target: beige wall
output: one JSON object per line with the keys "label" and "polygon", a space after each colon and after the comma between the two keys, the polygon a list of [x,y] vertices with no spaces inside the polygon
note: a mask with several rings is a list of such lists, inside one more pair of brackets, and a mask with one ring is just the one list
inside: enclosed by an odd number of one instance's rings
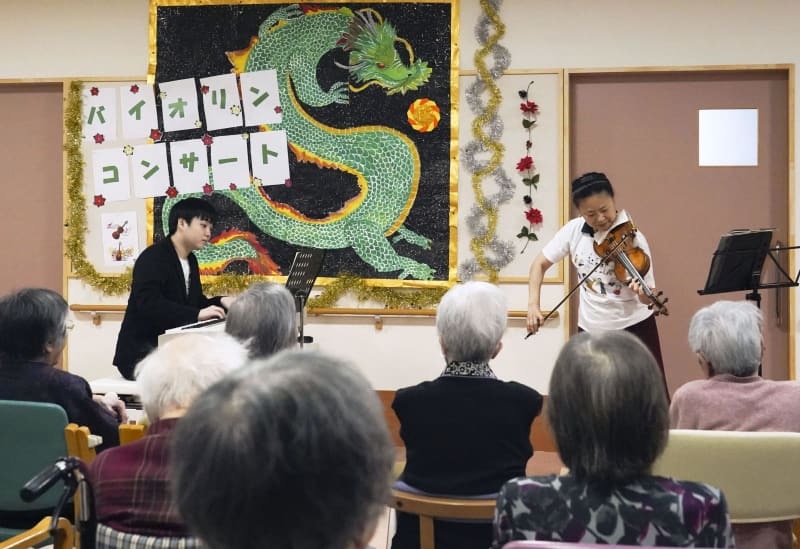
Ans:
{"label": "beige wall", "polygon": [[[706,0],[675,0],[669,3],[653,0],[504,0],[500,14],[508,29],[502,42],[511,52],[513,69],[793,63],[800,61],[800,43],[796,40],[800,10],[800,3],[792,1]],[[4,52],[0,70],[0,79],[35,78],[68,76],[101,77],[145,75],[147,68],[148,0],[4,0],[0,6],[0,51]],[[378,388],[390,389],[436,375],[441,368],[432,321],[426,320],[387,320],[383,331],[375,331],[371,319],[328,318],[309,320],[308,332],[316,337],[320,347],[355,359]],[[545,392],[551,366],[565,333],[557,326],[523,343],[523,324],[512,321],[497,366],[499,376],[517,379]],[[118,321],[105,321],[97,328],[85,316],[71,336],[69,368],[90,378],[111,373],[109,368]],[[464,0],[461,6],[461,69],[473,69],[473,54],[476,47],[473,29],[480,8],[477,0]],[[73,280],[68,287],[71,303],[118,302],[122,299],[103,299]],[[527,293],[523,285],[506,285],[513,309],[524,309]],[[559,286],[546,287],[543,302],[555,303],[564,290]],[[461,124],[469,124],[468,109],[461,109]],[[794,203],[792,231],[796,233],[797,207]]]}

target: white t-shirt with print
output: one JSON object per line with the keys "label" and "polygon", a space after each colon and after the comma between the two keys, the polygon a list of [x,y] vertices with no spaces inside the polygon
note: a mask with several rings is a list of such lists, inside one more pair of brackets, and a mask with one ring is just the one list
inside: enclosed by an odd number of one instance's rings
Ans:
{"label": "white t-shirt with print", "polygon": [[190,265],[188,259],[180,258],[181,265],[184,276],[185,286],[187,297],[189,292],[189,287]]}
{"label": "white t-shirt with print", "polygon": [[[633,325],[649,317],[653,312],[640,302],[636,294],[616,278],[614,271],[614,262],[598,267],[581,286],[578,326],[588,332],[622,329]],[[581,216],[570,221],[560,229],[549,243],[542,249],[542,253],[549,262],[556,263],[569,254],[577,272],[579,281],[602,260],[594,251],[594,241],[601,242],[609,231],[598,232],[592,237],[589,233],[582,232],[585,222]],[[649,287],[655,287],[652,261],[649,246],[643,234],[637,231],[633,244],[641,248],[651,259],[650,269],[643,277]],[[619,212],[615,223],[615,227],[630,219],[624,210]]]}

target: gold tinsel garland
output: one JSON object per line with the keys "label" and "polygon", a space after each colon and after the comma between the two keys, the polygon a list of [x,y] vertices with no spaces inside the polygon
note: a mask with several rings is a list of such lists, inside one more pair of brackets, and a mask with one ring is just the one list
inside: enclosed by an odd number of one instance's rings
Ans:
{"label": "gold tinsel garland", "polygon": [[504,152],[503,144],[490,139],[481,128],[490,122],[497,112],[502,98],[501,92],[486,65],[485,60],[499,40],[505,33],[505,27],[489,0],[481,0],[480,4],[484,13],[496,28],[496,33],[489,36],[483,47],[476,51],[474,60],[479,77],[485,83],[490,95],[485,111],[472,121],[472,134],[479,141],[491,152],[491,158],[484,168],[473,174],[472,179],[472,186],[476,202],[487,218],[487,231],[481,236],[472,238],[470,242],[470,248],[482,270],[487,273],[491,282],[496,282],[498,278],[498,269],[494,268],[486,259],[485,250],[495,236],[498,218],[497,209],[489,206],[486,202],[481,183],[483,179],[496,170],[501,164]]}
{"label": "gold tinsel garland", "polygon": [[87,259],[85,253],[85,237],[87,230],[87,223],[83,190],[84,164],[81,148],[82,130],[82,81],[72,81],[70,87],[64,113],[66,162],[67,195],[65,253],[71,264],[71,270],[80,280],[107,295],[119,295],[128,291],[131,283],[131,268],[118,276],[102,276]]}
{"label": "gold tinsel garland", "polygon": [[[71,262],[73,273],[82,281],[106,295],[119,295],[129,291],[133,272],[129,269],[120,275],[109,276],[100,274],[85,256],[85,236],[87,229],[85,197],[83,193],[84,163],[81,147],[82,131],[82,81],[72,81],[65,108],[65,118],[67,177],[67,193],[66,236],[65,243],[66,255]],[[342,274],[333,282],[327,285],[319,296],[309,300],[309,307],[329,308],[333,306],[340,298],[349,293],[353,293],[359,301],[371,301],[384,304],[387,308],[426,308],[437,304],[448,288],[408,289],[369,286],[363,279],[351,274]],[[242,292],[254,282],[263,281],[265,277],[250,275],[223,274],[204,278],[203,289],[207,295],[224,295]]]}
{"label": "gold tinsel garland", "polygon": [[440,300],[448,288],[409,289],[405,290],[397,288],[377,287],[370,286],[362,279],[355,275],[342,273],[335,281],[326,286],[325,290],[319,296],[309,299],[308,308],[330,308],[342,297],[347,294],[354,294],[358,302],[371,301],[382,303],[388,308],[413,308],[417,309],[434,307]]}

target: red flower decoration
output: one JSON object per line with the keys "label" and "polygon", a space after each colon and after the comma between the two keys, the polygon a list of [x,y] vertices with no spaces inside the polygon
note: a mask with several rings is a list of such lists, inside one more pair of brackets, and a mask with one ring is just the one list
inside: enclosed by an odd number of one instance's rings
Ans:
{"label": "red flower decoration", "polygon": [[274,111],[278,114],[282,113],[282,109],[279,105],[274,108]]}
{"label": "red flower decoration", "polygon": [[289,178],[285,179],[284,184],[285,186],[290,188],[292,185],[291,179],[287,179]]}
{"label": "red flower decoration", "polygon": [[99,94],[99,88],[95,87],[90,88],[90,92],[92,96],[98,96]]}
{"label": "red flower decoration", "polygon": [[134,94],[136,94],[138,93],[140,88],[139,87],[137,84],[133,84],[130,88],[130,92]]}
{"label": "red flower decoration", "polygon": [[523,113],[530,114],[534,115],[539,113],[539,109],[538,105],[534,102],[530,101],[525,102],[520,104],[520,109]]}
{"label": "red flower decoration", "polygon": [[207,183],[205,185],[204,183],[203,190],[204,194],[208,195],[212,194],[213,190],[213,186],[211,184]]}
{"label": "red flower decoration", "polygon": [[235,190],[237,189],[237,185],[234,183],[230,183],[229,186],[230,190]]}
{"label": "red flower decoration", "polygon": [[98,144],[102,144],[104,141],[104,135],[99,133],[98,133],[93,136],[93,138],[95,143]]}
{"label": "red flower decoration", "polygon": [[209,134],[205,134],[201,139],[204,145],[209,146],[213,143],[213,138]]}
{"label": "red flower decoration", "polygon": [[208,85],[204,85],[202,86],[201,87],[201,91],[203,94],[207,94],[210,90]]}
{"label": "red flower decoration", "polygon": [[533,166],[533,159],[529,156],[524,156],[517,164],[516,169],[521,172],[531,169]]}
{"label": "red flower decoration", "polygon": [[525,216],[529,223],[534,224],[541,224],[543,220],[542,214],[540,210],[535,208],[531,208],[525,212]]}
{"label": "red flower decoration", "polygon": [[163,135],[161,131],[157,129],[151,129],[151,131],[149,137],[154,141],[160,141]]}
{"label": "red flower decoration", "polygon": [[166,195],[171,198],[175,198],[178,194],[176,187],[172,186],[170,186],[165,192]]}
{"label": "red flower decoration", "polygon": [[94,195],[93,204],[98,207],[100,207],[104,205],[106,200],[103,196],[102,194],[100,195]]}

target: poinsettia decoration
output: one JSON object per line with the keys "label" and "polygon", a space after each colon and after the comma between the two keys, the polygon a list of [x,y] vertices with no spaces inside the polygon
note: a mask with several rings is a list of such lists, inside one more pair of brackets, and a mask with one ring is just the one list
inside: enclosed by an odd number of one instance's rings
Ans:
{"label": "poinsettia decoration", "polygon": [[523,226],[516,237],[527,240],[520,253],[523,253],[531,241],[538,241],[538,237],[535,231],[541,226],[543,219],[541,211],[533,206],[533,191],[537,190],[540,177],[532,154],[533,146],[533,130],[537,125],[539,110],[539,106],[534,102],[530,100],[529,93],[534,81],[531,81],[525,90],[519,90],[519,96],[523,101],[520,105],[520,110],[522,114],[522,125],[526,133],[525,154],[518,162],[516,168],[522,179],[522,183],[527,188],[523,197],[524,207],[524,214],[528,224]]}

